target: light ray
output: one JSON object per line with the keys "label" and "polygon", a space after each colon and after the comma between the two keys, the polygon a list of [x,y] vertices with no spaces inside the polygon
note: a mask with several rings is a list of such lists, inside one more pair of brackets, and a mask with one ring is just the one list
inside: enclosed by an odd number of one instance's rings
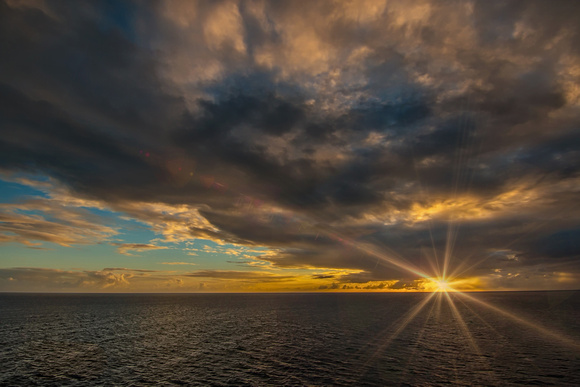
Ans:
{"label": "light ray", "polygon": [[387,247],[382,245],[381,249],[388,250],[390,254],[386,254],[377,250],[377,248],[368,243],[355,241],[355,240],[336,232],[332,232],[321,228],[320,232],[330,237],[334,238],[338,237],[345,243],[352,247],[369,255],[373,256],[386,263],[390,264],[406,271],[424,278],[429,278],[431,277]]}
{"label": "light ray", "polygon": [[499,336],[504,337],[503,335],[502,335],[490,324],[477,313],[466,303],[459,297],[456,299],[475,316],[485,325],[491,330]]}
{"label": "light ray", "polygon": [[363,364],[362,367],[364,371],[362,373],[366,372],[366,369],[371,361],[377,357],[385,348],[389,346],[392,341],[397,337],[417,315],[433,297],[437,293],[431,293],[423,299],[419,304],[414,307],[405,315],[398,321],[400,321],[399,325],[395,331],[385,340],[380,339],[382,342],[380,346],[371,354]]}
{"label": "light ray", "polygon": [[[448,287],[449,291],[444,291],[449,306],[455,319],[463,333],[464,336],[467,340],[473,352],[479,357],[479,361],[484,363],[490,369],[492,368],[487,360],[483,355],[468,327],[455,304],[454,300],[450,296],[449,292],[456,292],[452,287]],[[495,373],[492,377],[496,379]],[[471,308],[467,308],[472,312]],[[459,300],[463,303],[464,305],[463,301]]]}
{"label": "light ray", "polygon": [[[462,297],[457,297],[457,300],[466,308],[480,321],[489,329],[496,335],[504,340],[504,344],[508,345],[511,349],[516,349],[516,348],[507,337],[502,334],[496,329],[488,322],[484,319],[465,302],[460,298]],[[535,367],[535,363],[529,359],[525,358],[526,361],[531,365]]]}
{"label": "light ray", "polygon": [[434,256],[436,265],[437,266],[436,270],[436,274],[440,276],[442,275],[441,268],[439,263],[439,259],[436,248],[435,247],[435,242],[433,237],[432,228],[432,224],[431,219],[428,220],[429,232],[430,238]]}
{"label": "light ray", "polygon": [[446,297],[451,310],[465,337],[468,341],[472,350],[478,355],[481,356],[481,352],[469,330],[466,324],[450,296],[448,292],[444,291]]}
{"label": "light ray", "polygon": [[[431,245],[433,252],[434,261],[428,257],[429,263],[432,268],[438,277],[442,275],[440,266],[439,259],[435,246],[435,242],[433,236],[432,227],[433,227],[431,219],[427,219],[428,226]],[[429,192],[427,187],[422,183],[421,179],[414,154],[413,155],[414,168],[419,188],[421,193],[424,199],[428,200],[429,196]],[[413,151],[413,147],[411,147],[412,153]]]}
{"label": "light ray", "polygon": [[435,316],[437,321],[440,321],[441,316],[441,312],[442,296],[440,291],[436,300],[437,307],[436,312],[436,316]]}
{"label": "light ray", "polygon": [[448,226],[444,256],[443,272],[441,277],[444,279],[447,278],[447,273],[449,269],[457,235],[453,222],[449,220]]}
{"label": "light ray", "polygon": [[[434,309],[436,305],[436,302],[433,302],[430,308],[424,323],[419,333],[416,341],[417,345],[413,349],[410,354],[408,358],[406,367],[404,368],[406,373],[415,359],[415,355],[418,349],[419,344],[422,342],[424,333],[425,333],[428,322],[432,318]],[[438,294],[439,298],[442,295]]]}
{"label": "light ray", "polygon": [[[423,252],[425,257],[426,257],[429,264],[430,265],[433,272],[434,274],[435,272],[437,277],[441,277],[441,274],[438,265],[436,267],[436,265],[433,261],[432,257],[429,257],[428,252],[424,251]],[[435,261],[436,263],[436,260]]]}
{"label": "light ray", "polygon": [[[526,230],[519,233],[519,236],[515,238],[508,243],[502,246],[499,250],[508,250],[513,245],[523,238],[531,234],[532,232],[537,231],[544,227],[548,225],[552,222],[556,220],[561,219],[561,215],[565,212],[570,211],[575,208],[578,204],[574,204],[556,212],[551,218],[528,226]],[[460,276],[469,271],[474,269],[481,264],[489,259],[490,255],[486,256],[470,265],[464,268],[469,260],[475,253],[475,252],[464,258],[462,262],[455,268],[451,275],[454,276]]]}
{"label": "light ray", "polygon": [[573,348],[578,351],[580,351],[580,343],[573,339],[552,331],[540,325],[530,322],[515,315],[500,308],[478,299],[467,294],[459,291],[455,291],[455,293],[470,300],[479,304],[504,316],[509,318],[518,323],[528,327],[534,329],[539,332],[568,346]]}

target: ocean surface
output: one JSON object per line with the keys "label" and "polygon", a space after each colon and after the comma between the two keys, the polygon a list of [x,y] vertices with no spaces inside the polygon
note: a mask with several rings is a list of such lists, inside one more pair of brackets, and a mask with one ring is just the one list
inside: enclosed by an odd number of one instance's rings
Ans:
{"label": "ocean surface", "polygon": [[395,293],[352,294],[340,293],[308,294],[0,294],[0,386],[128,385],[142,386],[159,385],[247,386],[276,385],[338,386],[525,385],[580,386],[580,292],[494,292],[468,294],[469,298],[455,294]]}

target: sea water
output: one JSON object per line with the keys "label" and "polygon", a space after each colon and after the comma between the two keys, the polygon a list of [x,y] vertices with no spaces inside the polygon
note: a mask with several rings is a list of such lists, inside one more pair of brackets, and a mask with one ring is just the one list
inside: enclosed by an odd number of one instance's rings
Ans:
{"label": "sea water", "polygon": [[509,385],[580,386],[580,292],[491,292],[466,295],[417,293],[215,294],[0,294],[0,385],[175,385],[258,386],[265,385],[352,386]]}

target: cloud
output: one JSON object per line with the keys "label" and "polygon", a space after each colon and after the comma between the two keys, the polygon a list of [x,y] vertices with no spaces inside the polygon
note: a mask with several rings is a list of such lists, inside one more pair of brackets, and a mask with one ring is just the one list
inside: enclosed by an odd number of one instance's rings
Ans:
{"label": "cloud", "polygon": [[312,276],[312,278],[317,279],[327,279],[336,278],[334,277],[336,276],[332,275],[316,274]]}
{"label": "cloud", "polygon": [[265,272],[249,271],[216,270],[200,270],[195,272],[184,274],[184,276],[191,277],[222,279],[235,280],[242,280],[256,282],[269,282],[290,281],[297,277],[290,275],[282,275]]}
{"label": "cloud", "polygon": [[[107,209],[144,224],[160,237],[143,245],[124,241],[117,246],[121,253],[159,249],[158,242],[179,244],[196,238],[217,242],[216,253],[243,257],[242,247],[268,249],[251,260],[265,262],[274,270],[331,268],[358,271],[334,282],[344,285],[353,283],[413,285],[414,275],[392,265],[393,260],[432,274],[429,261],[447,255],[464,278],[493,276],[497,268],[521,274],[545,265],[562,274],[545,277],[553,286],[574,280],[580,254],[576,241],[580,211],[577,206],[580,158],[580,93],[577,86],[580,74],[578,5],[566,1],[487,4],[479,1],[461,3],[420,0],[401,3],[319,1],[301,5],[284,2],[160,2],[123,7],[94,3],[71,7],[57,3],[7,2],[0,3],[0,55],[7,58],[0,79],[0,168],[15,179],[48,192],[48,197],[1,205],[0,242],[17,242],[36,248],[46,241],[66,246],[104,242],[120,231],[86,209]],[[231,276],[260,282],[269,276],[243,273],[233,270]],[[516,261],[491,251],[518,252]],[[228,274],[211,270],[204,273],[215,279]],[[366,247],[382,251],[383,260]],[[522,275],[513,284],[525,286]]]}
{"label": "cloud", "polygon": [[[22,267],[14,268],[0,268],[0,291],[79,292],[144,292],[155,291],[164,292],[195,291],[199,290],[200,285],[199,281],[187,278],[173,272],[140,269],[118,268],[105,268],[101,270],[67,270],[44,268]],[[216,290],[212,284],[208,284],[207,290]]]}
{"label": "cloud", "polygon": [[81,208],[72,208],[61,202],[55,200],[35,199],[31,199],[14,204],[0,204],[0,242],[17,242],[33,248],[38,247],[44,242],[49,242],[69,247],[76,244],[93,244],[110,238],[118,233],[115,227],[106,224],[106,220]]}
{"label": "cloud", "polygon": [[136,269],[124,268],[104,268],[103,271],[128,271],[133,272],[148,273],[152,273],[159,272],[156,270]]}
{"label": "cloud", "polygon": [[0,288],[4,291],[28,291],[32,290],[41,291],[49,291],[102,290],[125,289],[129,287],[130,279],[134,276],[130,273],[116,273],[115,270],[89,271],[73,271],[39,268],[11,268],[9,269],[0,269]]}
{"label": "cloud", "polygon": [[167,249],[170,247],[164,246],[159,246],[151,244],[133,243],[111,243],[111,245],[116,246],[119,253],[125,255],[131,256],[134,254],[129,253],[130,251],[143,252],[153,250]]}

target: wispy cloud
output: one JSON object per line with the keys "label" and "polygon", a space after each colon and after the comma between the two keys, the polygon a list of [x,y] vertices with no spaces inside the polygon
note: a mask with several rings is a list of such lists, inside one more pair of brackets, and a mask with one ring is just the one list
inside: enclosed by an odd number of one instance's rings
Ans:
{"label": "wispy cloud", "polygon": [[119,253],[125,255],[132,256],[131,251],[140,252],[144,252],[154,250],[161,250],[170,248],[165,246],[160,246],[151,244],[133,243],[111,243],[111,245],[116,246]]}
{"label": "wispy cloud", "polygon": [[94,244],[108,239],[118,233],[117,229],[111,225],[106,225],[107,221],[82,208],[71,207],[64,203],[57,200],[43,199],[28,199],[19,203],[13,204],[0,204],[0,242],[18,242],[30,247],[38,247],[44,242],[49,242],[65,246],[69,246],[77,244]]}

